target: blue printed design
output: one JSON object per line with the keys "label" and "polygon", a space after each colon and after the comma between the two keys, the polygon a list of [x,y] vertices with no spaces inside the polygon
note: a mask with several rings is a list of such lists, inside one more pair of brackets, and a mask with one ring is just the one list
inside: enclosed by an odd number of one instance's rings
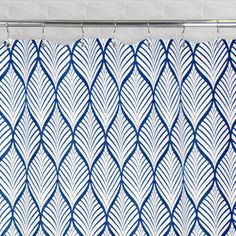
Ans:
{"label": "blue printed design", "polygon": [[13,40],[9,49],[4,43],[0,48],[0,235],[22,235],[26,236],[41,235],[68,236],[83,235],[87,236],[104,235],[124,236],[137,235],[159,236],[164,235],[187,235],[232,236],[236,234],[236,41],[214,40],[195,44],[176,40],[143,40],[135,45],[126,45],[117,41],[115,46],[110,39],[84,39],[82,44],[80,40],[70,45],[61,45],[49,42],[43,46],[42,41],[30,40]]}

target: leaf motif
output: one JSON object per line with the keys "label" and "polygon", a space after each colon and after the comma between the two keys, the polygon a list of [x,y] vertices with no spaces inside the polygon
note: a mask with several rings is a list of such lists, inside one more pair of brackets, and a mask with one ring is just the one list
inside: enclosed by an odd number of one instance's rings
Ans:
{"label": "leaf motif", "polygon": [[198,128],[196,132],[196,135],[197,143],[199,147],[211,160],[214,166],[215,166],[217,162],[220,158],[228,146],[229,141],[230,137],[229,130],[227,126],[225,121],[222,118],[216,108],[214,104],[210,111],[207,115],[206,117],[201,123]]}
{"label": "leaf motif", "polygon": [[113,44],[112,39],[108,44],[106,48],[104,53],[105,57],[105,62],[109,71],[113,76],[118,84],[119,88],[126,77],[127,77],[134,67],[134,51],[132,47],[132,46],[124,44],[120,42],[116,42],[116,47],[113,46]]}
{"label": "leaf motif", "polygon": [[220,80],[215,89],[215,97],[217,106],[222,114],[223,114],[230,126],[230,128],[236,119],[236,74],[232,67],[230,66],[229,66],[226,71],[222,78],[220,78]]}
{"label": "leaf motif", "polygon": [[23,235],[34,235],[39,227],[40,217],[37,207],[30,194],[28,187],[26,187],[23,194],[17,202],[14,209],[14,218],[17,226],[22,234]]}
{"label": "leaf motif", "polygon": [[11,128],[9,124],[1,114],[0,112],[0,132],[1,136],[0,141],[0,159],[6,151],[10,148],[12,141],[12,133]]}
{"label": "leaf motif", "polygon": [[71,216],[71,212],[70,209],[65,200],[62,196],[59,190],[58,185],[55,192],[53,196],[47,204],[42,213],[42,223],[43,227],[49,235],[64,235],[70,223]]}
{"label": "leaf motif", "polygon": [[173,214],[173,219],[174,227],[178,233],[178,235],[191,235],[190,233],[195,223],[196,218],[196,214],[194,206],[190,200],[189,200],[185,190],[185,187],[182,192],[180,200],[177,205]]}
{"label": "leaf motif", "polygon": [[103,130],[100,124],[97,120],[93,113],[90,105],[87,111],[87,112],[81,121],[78,125],[75,130],[75,144],[83,156],[87,161],[89,165],[89,168],[91,168],[93,162],[102,150],[104,146],[105,139]]}
{"label": "leaf motif", "polygon": [[109,207],[114,199],[119,189],[121,180],[120,171],[117,165],[110,155],[109,154],[106,148],[105,149],[93,167],[91,177],[93,188],[97,197],[98,197],[105,209],[107,211]]}
{"label": "leaf motif", "polygon": [[162,70],[165,64],[166,56],[166,50],[161,41],[157,39],[151,41],[151,43],[149,47],[148,40],[140,41],[142,42],[138,45],[136,54],[137,66],[138,68],[145,77],[149,80],[152,85],[153,89],[156,83],[156,82],[159,77]]}
{"label": "leaf motif", "polygon": [[73,69],[70,69],[69,71],[60,83],[58,87],[58,99],[59,107],[61,111],[65,117],[72,127],[73,128],[74,128],[79,120],[87,109],[89,97],[88,90],[86,83],[78,76],[77,75]]}
{"label": "leaf motif", "polygon": [[12,146],[8,153],[4,156],[0,163],[0,173],[1,179],[0,184],[0,188],[2,192],[7,198],[13,207],[13,204],[14,206],[16,200],[23,190],[25,185],[26,177],[26,171],[25,166],[22,160],[18,155],[14,147]]}
{"label": "leaf motif", "polygon": [[164,157],[157,166],[155,176],[156,181],[157,185],[157,188],[161,196],[165,201],[170,209],[172,211],[181,193],[182,185],[182,169],[181,164],[177,157],[175,155],[172,149],[169,146],[169,149],[167,153],[166,153]]}
{"label": "leaf motif", "polygon": [[52,115],[46,124],[43,131],[42,137],[43,141],[43,145],[50,155],[55,161],[57,165],[58,167],[62,159],[66,154],[71,146],[72,140],[72,133],[68,125],[63,118],[58,108],[58,107],[57,103],[56,105],[52,114]]}
{"label": "leaf motif", "polygon": [[37,55],[38,57],[37,50],[38,50],[36,44],[34,40],[16,40],[12,48],[11,54],[12,56],[12,63],[14,68],[20,76],[25,82],[25,84],[27,83],[28,79],[34,68],[37,63]]}
{"label": "leaf motif", "polygon": [[187,192],[193,201],[196,207],[199,203],[202,198],[205,194],[210,188],[214,177],[214,172],[208,160],[205,159],[198,150],[195,144],[194,147],[191,152],[187,158],[185,165],[184,174],[186,189]]}
{"label": "leaf motif", "polygon": [[125,190],[128,192],[138,205],[140,207],[150,192],[153,184],[153,179],[154,177],[152,168],[150,164],[144,156],[141,151],[139,146],[138,146],[135,152],[125,165],[123,171],[123,181]]}
{"label": "leaf motif", "polygon": [[130,155],[133,151],[136,145],[137,140],[136,133],[134,128],[125,117],[122,111],[121,106],[122,105],[118,105],[119,107],[116,116],[107,133],[107,138],[108,148],[111,152],[118,162],[121,169],[123,166],[124,162]]}
{"label": "leaf motif", "polygon": [[143,206],[141,213],[141,218],[145,228],[147,231],[149,235],[157,235],[161,236],[166,235],[167,231],[168,231],[171,220],[171,217],[169,211],[161,200],[156,190],[155,185],[153,188],[150,196]]}
{"label": "leaf motif", "polygon": [[219,41],[219,47],[217,47],[217,40],[213,40],[202,43],[199,43],[196,48],[195,51],[195,58],[194,56],[196,68],[199,72],[204,75],[204,77],[210,81],[214,88],[215,83],[218,80],[225,69],[227,65],[229,57],[227,45],[226,44],[223,40]]}
{"label": "leaf motif", "polygon": [[25,92],[24,84],[22,82],[11,67],[10,68],[5,76],[1,79],[0,84],[0,105],[2,114],[3,114],[13,127],[14,127],[22,112],[24,108]]}
{"label": "leaf motif", "polygon": [[[11,222],[12,213],[11,211],[11,207],[8,201],[2,196],[1,191],[0,193],[0,235],[3,235],[3,233],[9,225]],[[2,177],[1,174],[0,176]]]}
{"label": "leaf motif", "polygon": [[74,146],[72,146],[72,148],[69,153],[65,158],[60,166],[58,177],[59,181],[59,185],[61,190],[69,202],[72,208],[77,200],[81,197],[86,189],[89,181],[89,174],[88,169],[85,162],[84,161],[78,154],[76,151]]}
{"label": "leaf motif", "polygon": [[17,150],[24,159],[27,167],[30,160],[35,153],[39,146],[40,138],[40,132],[35,122],[30,114],[28,110],[28,107],[26,105],[23,115],[20,120],[15,129],[14,136],[15,142],[15,146]]}
{"label": "leaf motif", "polygon": [[83,38],[84,45],[85,46],[81,47],[81,43],[79,40],[74,46],[74,48],[72,53],[72,57],[73,65],[76,71],[76,73],[87,81],[87,82],[90,87],[92,83],[96,77],[98,72],[99,71],[102,64],[103,57],[102,53],[102,49],[98,41],[99,40],[93,39]]}
{"label": "leaf motif", "polygon": [[183,48],[183,40],[178,40],[180,41],[174,40],[172,40],[169,45],[168,52],[167,51],[168,62],[170,66],[173,70],[175,74],[178,79],[178,81],[181,81],[191,69],[193,63],[193,59],[192,48],[187,43]]}
{"label": "leaf motif", "polygon": [[180,105],[180,111],[178,116],[177,121],[174,126],[171,134],[171,138],[173,146],[173,148],[181,159],[182,165],[185,163],[185,158],[186,160],[187,155],[191,148],[193,144],[194,138],[194,132],[188,121],[185,117],[183,113],[182,107]]}
{"label": "leaf motif", "polygon": [[230,146],[226,154],[221,161],[220,161],[216,171],[216,177],[218,181],[219,187],[226,198],[230,205],[231,209],[233,209],[234,205],[236,202],[236,154],[231,145]]}
{"label": "leaf motif", "polygon": [[138,73],[137,69],[135,69],[131,76],[126,80],[122,87],[121,92],[120,98],[122,105],[122,107],[127,116],[129,117],[136,127],[138,129],[140,125],[147,115],[150,109],[151,109],[152,99],[152,92],[151,88],[146,80]]}
{"label": "leaf motif", "polygon": [[52,161],[46,154],[44,150],[41,146],[37,154],[32,161],[29,166],[28,172],[29,186],[30,191],[35,199],[41,211],[43,207],[53,192],[56,186],[57,175],[56,174],[56,168]]}
{"label": "leaf motif", "polygon": [[140,127],[139,136],[140,146],[145,153],[147,157],[151,160],[153,166],[155,169],[156,164],[167,148],[169,139],[168,132],[165,126],[164,126],[156,112],[155,108],[153,107],[147,119],[141,128]]}
{"label": "leaf motif", "polygon": [[135,205],[125,193],[123,187],[121,187],[120,191],[108,214],[108,219],[110,230],[111,230],[113,235],[117,236],[124,235],[132,235],[132,233],[138,224],[139,219],[139,215],[138,210]]}
{"label": "leaf motif", "polygon": [[195,129],[197,125],[200,120],[204,115],[209,108],[212,102],[213,96],[211,89],[208,83],[197,73],[195,69],[192,69],[190,73],[186,79],[183,82],[181,90],[181,95],[183,107],[183,111],[190,121]]}
{"label": "leaf motif", "polygon": [[168,127],[170,129],[178,113],[179,108],[180,96],[180,91],[178,82],[174,75],[171,71],[169,66],[166,66],[158,81],[157,82],[155,89],[155,95],[154,97],[155,105],[162,118]]}
{"label": "leaf motif", "polygon": [[63,77],[69,68],[70,66],[71,59],[69,47],[66,45],[61,45],[56,43],[52,43],[48,41],[47,42],[44,47],[40,47],[39,54],[39,59],[41,64],[43,68],[47,73],[53,81],[55,85],[57,84],[59,80]]}
{"label": "leaf motif", "polygon": [[90,236],[94,235],[100,235],[105,226],[106,219],[105,214],[101,206],[95,197],[92,190],[90,185],[86,193],[76,206],[75,205],[73,216],[75,225],[82,235],[86,235]]}
{"label": "leaf motif", "polygon": [[103,66],[103,68],[96,79],[93,85],[91,92],[91,98],[92,104],[94,111],[98,117],[106,131],[107,129],[115,115],[116,112],[118,108],[118,103],[119,99],[117,86],[116,85],[114,81],[110,76],[105,68]]}
{"label": "leaf motif", "polygon": [[200,205],[198,211],[198,215],[200,223],[210,235],[224,235],[224,233],[227,229],[230,224],[231,215],[230,214],[230,209],[218,189],[216,185],[216,183],[214,183],[214,185],[210,192],[203,201]]}
{"label": "leaf motif", "polygon": [[40,127],[41,129],[49,116],[52,111],[54,106],[55,96],[55,92],[54,87],[51,81],[46,75],[40,66],[38,65],[34,71],[34,72],[32,76],[29,80],[27,89],[28,95],[28,102],[29,110]]}

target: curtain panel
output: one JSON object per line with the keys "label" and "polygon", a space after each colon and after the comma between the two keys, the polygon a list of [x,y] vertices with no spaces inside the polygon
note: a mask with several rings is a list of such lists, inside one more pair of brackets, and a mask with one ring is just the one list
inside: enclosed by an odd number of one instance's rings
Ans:
{"label": "curtain panel", "polygon": [[116,235],[120,236],[133,235],[150,235],[154,236],[167,235],[235,235],[236,229],[236,41],[222,39],[196,43],[181,40],[167,39],[145,39],[135,44],[130,45],[117,41],[113,43],[111,38],[103,39],[93,39],[83,38],[71,44],[65,45],[39,40],[12,40],[9,48],[3,43],[0,48],[0,235],[71,235]]}

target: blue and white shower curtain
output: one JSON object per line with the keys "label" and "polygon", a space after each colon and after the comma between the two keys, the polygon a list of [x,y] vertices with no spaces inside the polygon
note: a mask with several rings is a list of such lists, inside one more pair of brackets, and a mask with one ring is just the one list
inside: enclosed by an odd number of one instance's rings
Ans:
{"label": "blue and white shower curtain", "polygon": [[147,39],[133,45],[118,42],[114,45],[110,39],[83,39],[69,45],[61,45],[47,41],[44,46],[40,40],[13,40],[8,49],[4,43],[0,48],[0,235],[44,235],[66,236],[84,235],[89,236],[100,235],[135,236],[148,235],[154,236],[169,235],[206,235],[215,236],[226,235],[231,236],[236,235],[236,41],[214,40],[198,43],[183,42],[182,40],[152,40],[150,46]]}

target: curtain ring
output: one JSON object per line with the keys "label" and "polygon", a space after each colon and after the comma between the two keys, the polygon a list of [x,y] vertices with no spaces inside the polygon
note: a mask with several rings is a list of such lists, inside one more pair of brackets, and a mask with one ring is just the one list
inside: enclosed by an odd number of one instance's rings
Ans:
{"label": "curtain ring", "polygon": [[81,26],[82,38],[84,38],[84,34],[83,21],[81,19]]}
{"label": "curtain ring", "polygon": [[182,47],[185,47],[185,20],[183,24],[182,35],[182,41],[183,39]]}
{"label": "curtain ring", "polygon": [[42,25],[42,44],[41,44],[43,48],[46,46],[45,37],[45,20],[43,20]]}
{"label": "curtain ring", "polygon": [[84,31],[83,22],[81,19],[81,30],[82,36],[81,43],[81,47],[84,47],[85,44],[84,39],[84,33],[85,35]]}
{"label": "curtain ring", "polygon": [[220,44],[219,39],[219,20],[217,20],[217,26],[216,24],[217,32],[217,42],[216,47],[218,48]]}
{"label": "curtain ring", "polygon": [[113,47],[116,47],[115,35],[117,26],[116,20],[114,20],[114,24],[113,33],[112,43]]}
{"label": "curtain ring", "polygon": [[151,38],[150,33],[151,35],[150,28],[150,21],[148,18],[147,22],[147,26],[148,36],[147,46],[150,47],[151,45]]}
{"label": "curtain ring", "polygon": [[116,20],[114,20],[114,26],[113,31],[113,35],[115,35],[116,31],[117,23],[116,25]]}
{"label": "curtain ring", "polygon": [[148,18],[147,23],[148,33],[150,36],[150,20]]}
{"label": "curtain ring", "polygon": [[9,25],[7,20],[6,22],[6,26],[7,36],[7,40],[6,44],[7,48],[11,46],[10,45],[9,33],[10,35],[9,30]]}

